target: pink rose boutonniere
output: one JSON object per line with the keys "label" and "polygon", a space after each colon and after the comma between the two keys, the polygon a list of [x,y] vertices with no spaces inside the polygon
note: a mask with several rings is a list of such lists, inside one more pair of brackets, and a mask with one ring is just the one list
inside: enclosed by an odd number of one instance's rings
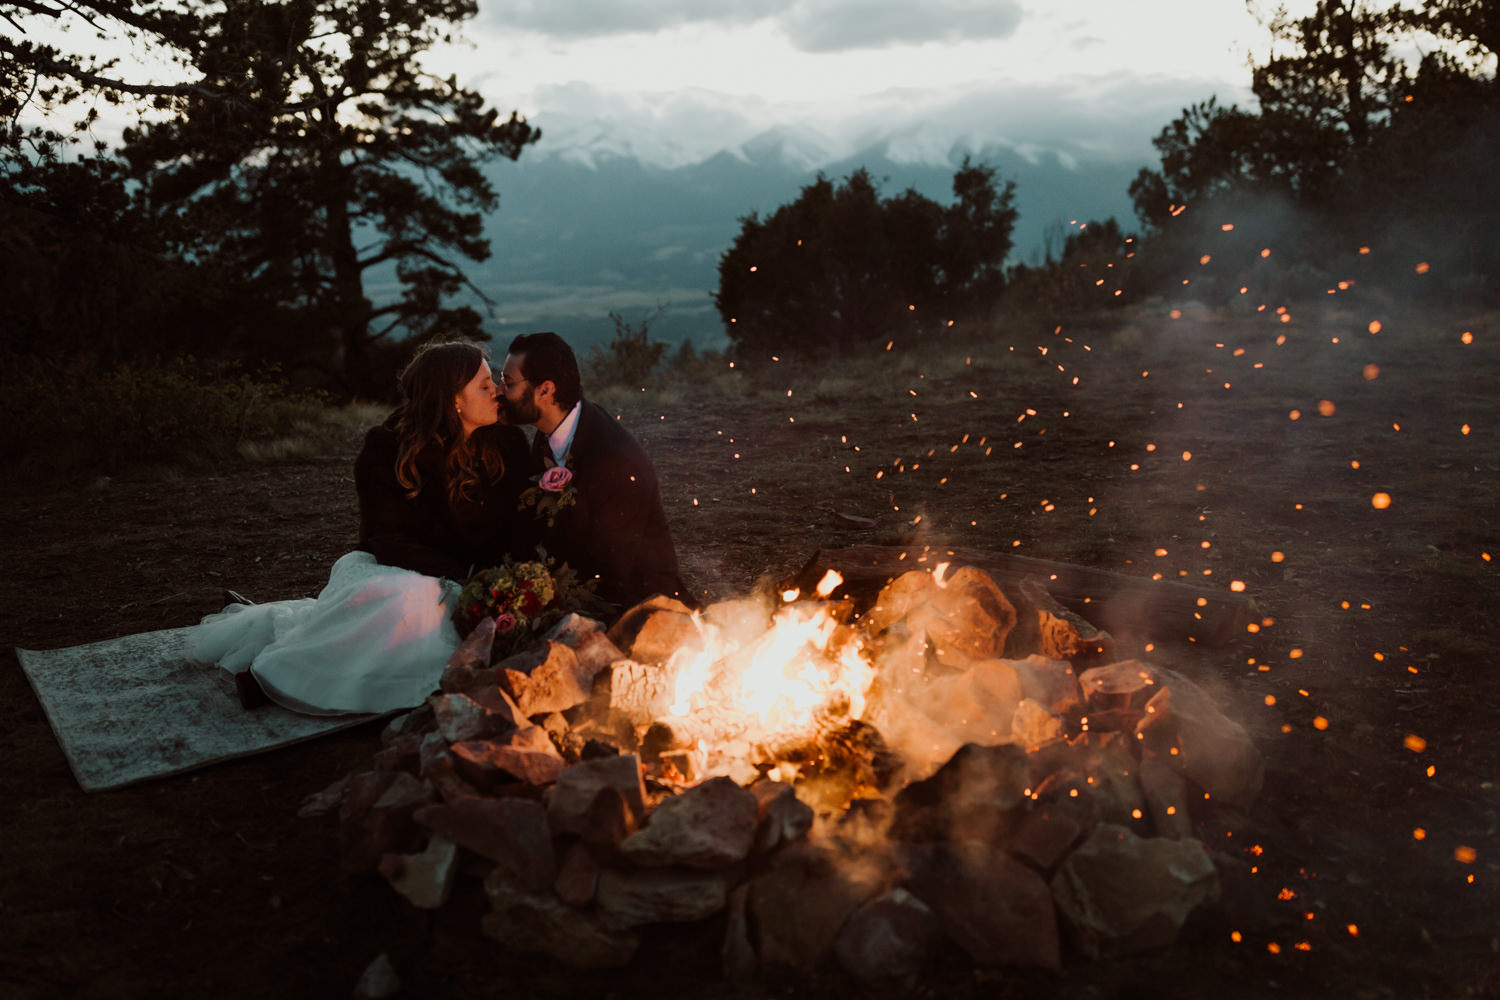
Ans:
{"label": "pink rose boutonniere", "polygon": [[577,503],[577,491],[573,483],[574,475],[566,464],[572,458],[568,455],[562,464],[552,464],[540,474],[532,478],[535,484],[521,493],[518,510],[533,506],[538,517],[545,517],[549,528],[553,526],[558,512]]}

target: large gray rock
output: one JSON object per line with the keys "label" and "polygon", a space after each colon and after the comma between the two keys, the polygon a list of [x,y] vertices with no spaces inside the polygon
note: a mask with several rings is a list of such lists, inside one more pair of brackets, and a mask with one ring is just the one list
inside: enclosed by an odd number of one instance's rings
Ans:
{"label": "large gray rock", "polygon": [[573,650],[581,667],[592,677],[613,663],[624,658],[623,652],[608,638],[603,624],[593,619],[576,614],[569,614],[559,621],[543,636],[543,640],[559,642]]}
{"label": "large gray rock", "polygon": [[1060,959],[1057,919],[1047,884],[1034,871],[990,845],[969,841],[905,846],[899,853],[907,872],[906,887],[932,909],[943,931],[980,966],[1013,966],[1058,969]]}
{"label": "large gray rock", "polygon": [[1171,944],[1192,909],[1218,896],[1218,875],[1207,850],[1199,841],[1139,837],[1123,827],[1102,823],[1063,863],[1049,883],[1060,916],[1071,927],[1081,953],[1089,957],[1130,953]]}
{"label": "large gray rock", "polygon": [[509,872],[513,883],[533,891],[542,891],[551,885],[557,866],[544,808],[535,801],[520,798],[490,799],[476,798],[426,806],[416,812],[415,820],[434,833],[496,863],[500,869]]}
{"label": "large gray rock", "polygon": [[725,776],[705,781],[659,803],[651,813],[644,827],[623,840],[619,846],[621,853],[635,864],[650,867],[678,865],[704,869],[721,868],[744,859],[754,843],[757,824],[757,801],[755,796]]}
{"label": "large gray rock", "polygon": [[1219,801],[1247,809],[1260,792],[1263,780],[1263,760],[1243,726],[1225,716],[1203,690],[1176,673],[1160,670],[1164,689],[1155,692],[1135,729],[1145,749]]}
{"label": "large gray rock", "polygon": [[775,781],[759,781],[748,789],[757,802],[758,827],[755,842],[755,850],[760,853],[768,853],[787,843],[799,840],[807,835],[813,825],[814,811],[810,806],[800,800],[791,784]]}
{"label": "large gray rock", "polygon": [[895,797],[896,812],[890,835],[899,840],[971,840],[996,842],[1012,829],[1029,804],[1031,762],[1024,751],[1013,745],[983,746],[973,743],[964,745],[933,776],[906,786]]}
{"label": "large gray rock", "polygon": [[927,905],[907,891],[898,887],[890,892],[859,907],[846,921],[837,936],[834,949],[839,962],[850,974],[867,983],[882,984],[907,978],[919,972],[930,958],[941,933],[934,914]]}
{"label": "large gray rock", "polygon": [[635,817],[645,815],[645,791],[639,758],[632,753],[581,762],[563,770],[546,796],[549,823],[555,834],[582,834],[586,832],[593,804],[601,789],[611,788],[620,794]]}
{"label": "large gray rock", "polygon": [[514,955],[543,957],[564,966],[590,969],[619,968],[629,964],[640,944],[640,932],[606,927],[595,915],[572,908],[550,893],[532,893],[516,887],[497,873],[486,879],[485,888],[493,910],[482,919],[483,934],[498,942],[503,950]]}
{"label": "large gray rock", "polygon": [[606,868],[599,873],[595,899],[596,910],[605,926],[617,929],[629,929],[656,923],[691,922],[706,918],[725,907],[729,885],[728,876],[722,872],[673,867],[629,870]]}
{"label": "large gray rock", "polygon": [[829,843],[804,840],[789,844],[771,856],[768,866],[750,882],[749,910],[758,934],[758,949],[762,964],[810,970],[829,955],[846,920],[863,903],[887,890],[894,876],[887,860],[873,852],[847,851]]}

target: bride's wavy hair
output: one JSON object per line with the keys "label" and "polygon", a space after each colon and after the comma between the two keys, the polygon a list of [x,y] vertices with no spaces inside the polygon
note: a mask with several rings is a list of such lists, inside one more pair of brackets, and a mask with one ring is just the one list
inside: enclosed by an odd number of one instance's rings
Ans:
{"label": "bride's wavy hair", "polygon": [[396,466],[396,479],[408,492],[408,497],[415,497],[423,484],[418,458],[430,452],[440,456],[450,503],[469,496],[483,473],[503,475],[503,460],[497,448],[476,441],[477,434],[465,439],[454,400],[489,358],[483,348],[469,341],[430,342],[420,347],[398,376],[402,400],[394,423],[398,438]]}

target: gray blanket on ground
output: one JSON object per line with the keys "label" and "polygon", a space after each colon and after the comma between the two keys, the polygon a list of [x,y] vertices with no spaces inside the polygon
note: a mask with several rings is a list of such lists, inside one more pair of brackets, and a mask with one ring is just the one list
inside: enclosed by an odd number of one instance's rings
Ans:
{"label": "gray blanket on ground", "polygon": [[141,634],[49,651],[17,650],[20,664],[41,703],[77,780],[85,791],[99,791],[189,771],[211,763],[259,753],[366,722],[375,716],[309,717],[269,705],[248,712],[239,705],[231,675],[216,667],[184,658],[187,627]]}

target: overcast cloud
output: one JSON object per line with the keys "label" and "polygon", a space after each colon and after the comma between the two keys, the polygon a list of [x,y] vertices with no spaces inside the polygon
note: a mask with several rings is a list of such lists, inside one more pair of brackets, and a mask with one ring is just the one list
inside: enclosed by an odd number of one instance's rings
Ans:
{"label": "overcast cloud", "polygon": [[740,26],[768,20],[800,51],[825,52],[939,42],[967,41],[1005,37],[1014,33],[1023,18],[1019,0],[931,0],[920,5],[909,0],[739,0],[732,4],[717,4],[696,0],[485,0],[480,18],[486,27],[528,30],[554,39],[568,41],[632,33],[650,33],[695,25]]}

